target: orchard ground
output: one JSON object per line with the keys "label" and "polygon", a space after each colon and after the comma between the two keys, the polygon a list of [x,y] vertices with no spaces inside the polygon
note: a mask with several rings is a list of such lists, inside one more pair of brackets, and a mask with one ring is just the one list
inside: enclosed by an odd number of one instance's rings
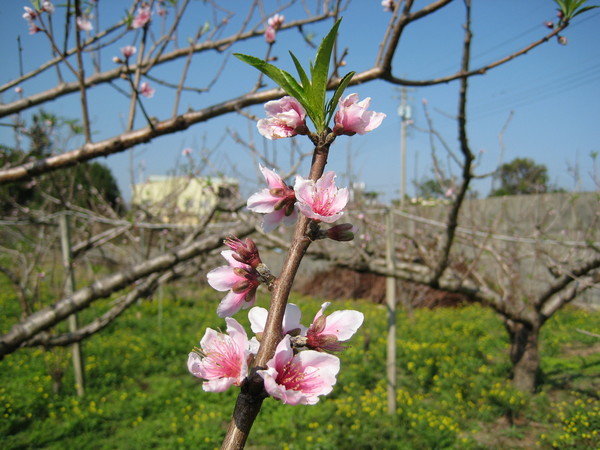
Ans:
{"label": "orchard ground", "polygon": [[[385,369],[386,308],[364,301],[335,301],[330,309],[356,309],[365,313],[365,323],[342,356],[342,369],[333,392],[314,406],[289,406],[267,399],[252,431],[247,448],[331,449],[370,448],[597,448],[600,438],[600,339],[577,331],[584,330],[598,334],[598,314],[569,307],[555,315],[543,330],[542,345],[544,379],[539,393],[530,397],[513,390],[509,381],[508,340],[500,320],[489,310],[476,305],[454,308],[416,309],[412,320],[398,312],[398,359],[397,414],[387,415]],[[3,448],[219,448],[234,406],[237,388],[222,394],[203,393],[200,382],[186,371],[187,354],[200,340],[206,327],[224,329],[224,322],[213,313],[221,297],[211,290],[199,291],[167,288],[160,302],[157,298],[138,304],[103,332],[84,342],[86,392],[83,398],[76,397],[68,349],[22,349],[6,357],[1,363],[0,413]],[[303,311],[304,323],[310,321],[324,299],[296,296],[292,299]],[[5,317],[17,318],[17,303],[4,289],[0,304]],[[81,321],[109,307],[108,299],[83,312]],[[235,315],[249,329],[245,312]],[[257,303],[265,307],[267,299],[262,296]],[[12,324],[4,320],[3,333]]]}

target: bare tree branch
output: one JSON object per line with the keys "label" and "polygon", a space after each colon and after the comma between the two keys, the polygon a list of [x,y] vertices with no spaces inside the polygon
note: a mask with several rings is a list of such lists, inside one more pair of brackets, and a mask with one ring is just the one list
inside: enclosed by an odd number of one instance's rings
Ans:
{"label": "bare tree branch", "polygon": [[[116,273],[96,281],[87,287],[76,291],[71,297],[63,298],[50,307],[41,310],[34,313],[21,322],[13,326],[10,331],[0,337],[0,360],[5,355],[14,351],[26,341],[42,331],[46,330],[72,314],[84,308],[95,300],[106,297],[140,279],[157,271],[166,270],[179,263],[220,247],[222,243],[222,236],[214,235],[202,239],[192,244],[183,246],[136,265],[127,270]],[[241,237],[251,232],[253,228],[246,225],[227,231]]]}

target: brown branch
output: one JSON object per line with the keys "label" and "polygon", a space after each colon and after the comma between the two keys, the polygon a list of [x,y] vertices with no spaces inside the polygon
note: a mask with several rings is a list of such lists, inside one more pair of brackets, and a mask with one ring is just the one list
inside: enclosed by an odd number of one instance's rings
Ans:
{"label": "brown branch", "polygon": [[24,347],[42,346],[46,347],[65,346],[81,341],[103,330],[140,299],[151,296],[159,286],[182,276],[186,268],[186,264],[176,266],[166,273],[160,272],[153,273],[144,280],[131,291],[114,302],[115,306],[101,316],[95,319],[86,325],[77,329],[76,331],[53,336],[47,333],[41,333],[23,344]]}
{"label": "brown branch", "polygon": [[469,71],[460,71],[452,75],[433,79],[419,80],[414,80],[396,77],[388,72],[384,73],[381,78],[391,83],[406,86],[412,86],[416,87],[425,86],[429,86],[446,83],[463,78],[467,78],[478,75],[484,75],[490,70],[505,64],[514,59],[525,54],[556,36],[568,26],[568,23],[563,23],[547,35],[518,51],[491,63]]}
{"label": "brown branch", "polygon": [[[303,257],[311,242],[308,232],[311,220],[301,214],[295,228],[294,236],[280,274],[274,283],[269,310],[262,339],[254,364],[254,369],[245,382],[236,402],[233,417],[222,445],[222,449],[242,449],[248,437],[250,430],[265,397],[262,378],[255,371],[264,367],[273,356],[282,334],[281,329],[285,309],[294,279]],[[320,136],[315,148],[309,178],[316,181],[323,173],[327,160],[329,149],[334,136],[327,131]]]}
{"label": "brown branch", "polygon": [[[474,158],[469,146],[466,128],[467,124],[466,114],[466,110],[468,86],[468,78],[462,78],[460,83],[458,120],[459,142],[464,161],[462,165],[462,182],[455,201],[453,203],[448,218],[444,245],[440,255],[439,262],[432,275],[431,282],[435,288],[439,279],[448,266],[449,256],[454,240],[456,229],[458,225],[458,216],[472,177],[471,170],[471,166]],[[470,0],[465,0],[466,14],[465,32],[463,48],[463,54],[461,68],[463,72],[467,72],[469,68],[470,56],[470,49],[472,36],[471,27],[471,7]]]}
{"label": "brown branch", "polygon": [[72,252],[72,258],[75,259],[89,250],[101,246],[107,242],[117,237],[134,226],[133,223],[109,229],[74,245],[71,250]]}
{"label": "brown branch", "polygon": [[[73,48],[64,52],[57,51],[58,55],[57,56],[43,64],[37,68],[23,75],[0,86],[0,93],[5,91],[19,84],[28,79],[32,78],[63,61],[63,59],[76,53],[77,49]],[[82,47],[85,48],[89,46],[118,29],[122,27],[126,21],[122,21],[97,34],[83,42]],[[69,16],[67,13],[67,25]]]}
{"label": "brown branch", "polygon": [[[50,89],[10,103],[0,105],[0,118],[13,114],[22,110],[30,108],[68,94],[75,92],[79,89],[79,83],[75,81],[58,85]],[[215,50],[219,51],[235,42],[247,40],[254,37],[263,35],[261,31],[251,31],[243,34],[232,36],[215,41],[208,41],[192,46],[194,53]],[[172,51],[151,62],[145,61],[140,64],[139,69],[143,74],[152,67],[185,57],[189,54],[190,47],[186,46]],[[108,82],[121,77],[125,70],[122,66],[101,73],[90,75],[85,81],[85,86],[90,87]],[[322,21],[330,17],[330,12],[316,17],[295,21],[281,27],[282,30]],[[132,73],[138,70],[138,64],[129,68]]]}
{"label": "brown branch", "polygon": [[101,156],[105,156],[126,150],[142,143],[148,142],[157,137],[169,134],[186,129],[193,125],[227,113],[233,112],[244,107],[265,102],[283,95],[283,91],[279,89],[273,89],[251,95],[247,95],[212,106],[199,111],[189,112],[164,121],[155,123],[153,128],[149,126],[144,128],[124,133],[112,138],[101,141],[86,144],[78,149],[41,159],[0,171],[0,184],[8,182],[22,180],[40,174],[66,167]]}
{"label": "brown branch", "polygon": [[78,328],[76,331],[53,336],[47,333],[40,333],[22,344],[23,347],[45,346],[43,347],[65,346],[80,342],[89,337],[103,330],[139,299],[151,295],[158,286],[157,281],[163,273],[153,273],[143,283],[137,286],[130,292],[126,295],[119,298],[111,309],[85,326]]}
{"label": "brown branch", "polygon": [[[154,66],[154,65],[163,53],[166,47],[172,39],[175,34],[182,17],[183,17],[185,10],[189,4],[190,0],[185,0],[181,7],[177,13],[169,31],[167,34],[164,34],[154,47],[149,50],[148,54],[148,58],[153,53],[159,43],[161,44],[155,56],[149,61],[148,65],[148,69]],[[154,7],[151,3],[150,8]],[[149,24],[146,24],[146,29]],[[194,40],[194,45],[196,42]]]}
{"label": "brown branch", "polygon": [[[600,256],[597,255],[596,257],[571,270],[569,273],[561,276],[552,282],[546,290],[539,295],[535,301],[535,306],[537,311],[543,311],[544,315],[548,318],[557,310],[573,298],[578,293],[574,291],[574,295],[563,293],[563,298],[558,297],[562,291],[567,290],[569,285],[576,284],[579,277],[589,276],[600,267]],[[600,282],[600,278],[597,273],[591,284]],[[556,303],[552,305],[546,306],[553,301],[553,297]],[[574,288],[578,291],[578,285]]]}
{"label": "brown branch", "polygon": [[[190,50],[187,57],[186,56],[184,67],[182,71],[179,84],[177,86],[174,103],[172,116],[176,117],[179,109],[179,105],[183,88],[192,59],[193,53],[192,48],[194,47],[190,46]],[[195,45],[202,35],[203,25],[200,25],[194,39],[193,44]]]}
{"label": "brown branch", "polygon": [[[104,298],[136,281],[157,271],[167,270],[177,264],[218,248],[222,245],[222,236],[213,235],[189,245],[183,245],[164,254],[138,264],[124,271],[110,275],[97,281],[65,298],[61,299],[51,306],[36,312],[23,321],[13,326],[10,331],[0,337],[0,360],[6,355],[13,352],[31,338],[55,325],[73,313],[85,308],[94,301],[100,298]],[[252,232],[253,227],[243,225],[229,231],[236,235],[242,237]]]}
{"label": "brown branch", "polygon": [[[87,143],[91,143],[91,136],[90,125],[87,101],[87,92],[85,82],[84,66],[82,56],[82,50],[80,32],[77,28],[77,24],[75,22],[75,35],[77,52],[76,52],[78,67],[76,74],[78,80],[83,124],[85,141]],[[75,0],[75,9],[77,17],[81,15],[80,4],[80,0]]]}
{"label": "brown branch", "polygon": [[139,89],[142,70],[142,64],[148,32],[148,27],[149,23],[146,23],[143,28],[142,33],[142,37],[138,54],[137,63],[135,67],[133,80],[128,72],[126,76],[132,87],[131,97],[127,125],[126,129],[130,132],[133,128],[135,119],[136,106],[139,102],[148,123],[151,128],[153,127],[152,123],[144,109],[140,98]]}
{"label": "brown branch", "polygon": [[[389,36],[389,41],[384,45],[385,51],[380,50],[380,56],[378,56],[379,66],[386,75],[384,78],[390,77],[393,78],[391,74],[392,68],[392,61],[396,51],[399,41],[404,30],[409,23],[422,18],[442,8],[454,0],[438,0],[426,6],[420,10],[411,14],[411,10],[414,0],[405,0],[404,8],[400,16],[391,33],[386,32],[386,36]],[[396,13],[394,13],[393,21]]]}

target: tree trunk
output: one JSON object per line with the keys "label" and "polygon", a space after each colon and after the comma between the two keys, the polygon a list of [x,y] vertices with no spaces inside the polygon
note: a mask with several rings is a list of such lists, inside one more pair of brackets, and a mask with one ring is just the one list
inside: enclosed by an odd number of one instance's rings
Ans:
{"label": "tree trunk", "polygon": [[540,360],[538,344],[540,326],[521,322],[515,322],[507,320],[505,324],[510,336],[511,343],[510,356],[513,367],[512,372],[513,385],[520,391],[533,393],[537,387],[540,375]]}

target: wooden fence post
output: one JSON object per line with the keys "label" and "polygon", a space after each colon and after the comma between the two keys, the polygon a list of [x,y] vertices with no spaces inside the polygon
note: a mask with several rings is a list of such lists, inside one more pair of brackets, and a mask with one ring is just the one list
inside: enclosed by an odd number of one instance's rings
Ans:
{"label": "wooden fence post", "polygon": [[[59,223],[61,242],[63,265],[65,276],[65,296],[71,296],[75,289],[75,281],[72,260],[72,254],[70,242],[70,234],[68,217],[65,213],[59,216]],[[76,386],[76,390],[79,397],[84,396],[84,373],[82,352],[81,347],[81,343],[76,342],[71,345]],[[74,332],[78,330],[77,317],[75,313],[68,317],[68,323],[70,332]]]}
{"label": "wooden fence post", "polygon": [[[395,414],[396,410],[396,385],[397,381],[396,368],[396,278],[389,275],[386,279],[386,301],[388,313],[387,359],[387,378],[388,382],[387,397],[388,397],[387,408],[388,414]],[[388,209],[385,214],[386,240],[386,261],[387,269],[392,273],[395,269],[395,251],[393,221],[393,215],[392,211]]]}

